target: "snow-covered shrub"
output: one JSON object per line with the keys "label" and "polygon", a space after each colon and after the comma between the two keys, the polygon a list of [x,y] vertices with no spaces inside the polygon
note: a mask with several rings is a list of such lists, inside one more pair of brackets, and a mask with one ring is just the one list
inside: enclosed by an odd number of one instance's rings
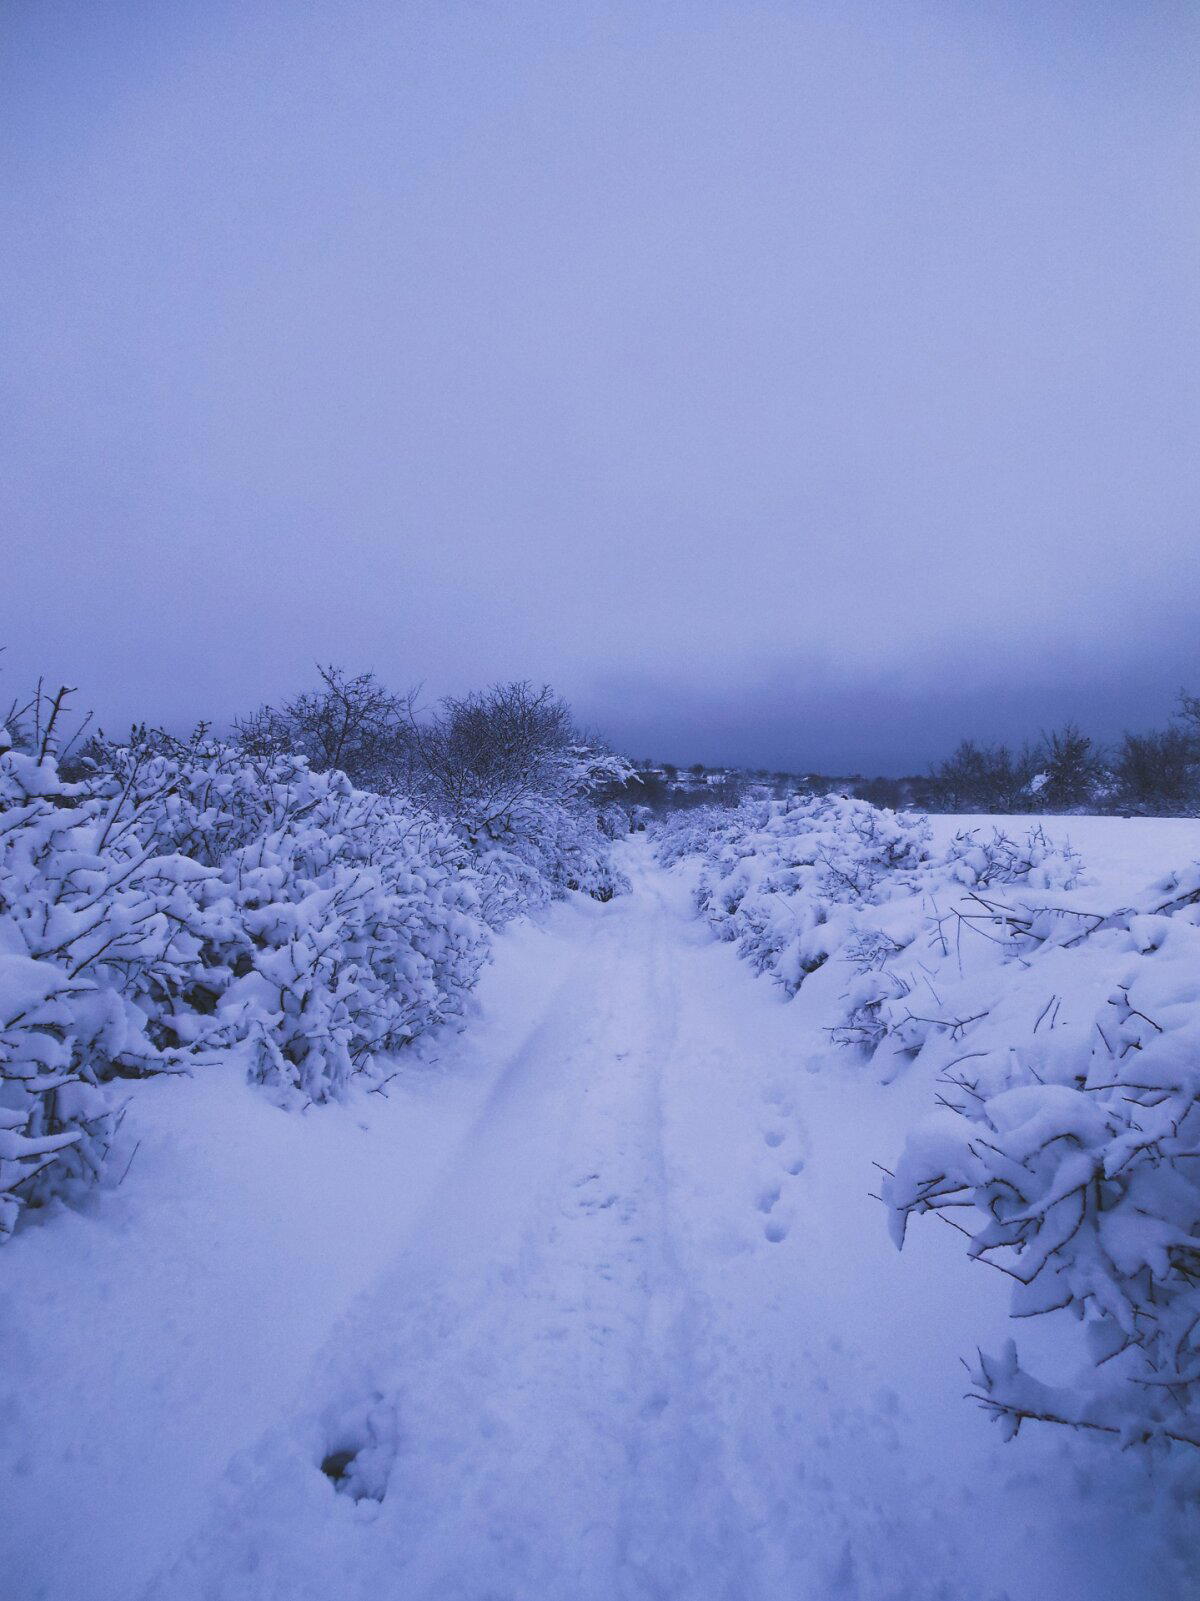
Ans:
{"label": "snow-covered shrub", "polygon": [[728,827],[713,834],[699,878],[696,906],[720,938],[731,940],[758,971],[768,971],[791,993],[857,930],[860,910],[910,891],[913,878],[929,857],[929,827],[925,819],[886,811],[854,798],[829,795],[751,802],[738,809]]}
{"label": "snow-covered shrub", "polygon": [[[957,1039],[977,1011],[990,1009],[996,984],[993,957],[1045,939],[1070,940],[1095,926],[1096,917],[1046,895],[1075,887],[1082,877],[1082,862],[1070,846],[1051,840],[1036,826],[1020,841],[995,828],[988,838],[975,829],[958,833],[943,852],[929,857],[905,883],[914,898],[907,918],[891,914],[885,920],[888,927],[865,925],[840,953],[854,968],[840,1021],[830,1030],[833,1041],[902,1057],[919,1051],[931,1034]],[[945,999],[964,973],[981,968],[992,975],[981,988],[977,980],[968,1005],[948,1006]],[[1001,903],[992,895],[992,886],[1021,889],[1021,898]]]}
{"label": "snow-covered shrub", "polygon": [[517,681],[459,698],[447,698],[436,711],[419,720],[413,713],[409,722],[410,763],[406,780],[422,803],[444,819],[478,858],[485,883],[483,904],[494,927],[514,915],[571,891],[581,891],[603,901],[629,887],[612,860],[611,846],[616,834],[615,814],[608,809],[610,797],[628,790],[633,770],[627,761],[583,739],[572,723],[568,706],[548,688]]}
{"label": "snow-covered shrub", "polygon": [[0,1232],[10,1231],[21,1205],[99,1173],[120,1109],[101,1086],[113,1078],[177,1069],[181,1058],[169,1033],[156,1026],[158,1014],[185,999],[197,976],[203,917],[192,889],[204,872],[192,863],[148,850],[125,826],[123,797],[63,783],[53,759],[5,748],[0,754]]}
{"label": "snow-covered shrub", "polygon": [[244,751],[260,760],[284,760],[292,750],[310,754],[319,775],[349,750],[360,767],[418,812],[439,818],[448,840],[456,841],[458,860],[471,863],[483,919],[492,929],[571,890],[605,901],[629,886],[612,859],[612,841],[629,833],[629,816],[617,798],[628,791],[632,770],[625,760],[584,740],[574,727],[568,706],[548,688],[517,681],[442,702],[437,708],[418,714],[414,695],[399,698],[384,690],[370,673],[353,677],[333,668],[322,669],[323,688],[276,708],[265,708],[238,730]]}
{"label": "snow-covered shrub", "polygon": [[[1083,1365],[1073,1380],[1048,1385],[1025,1372],[1011,1343],[1000,1356],[980,1356],[972,1372],[977,1396],[1012,1434],[1029,1418],[1109,1432],[1123,1441],[1169,1439],[1200,1446],[1200,868],[1158,883],[1139,908],[1068,925],[1015,915],[1004,934],[1018,960],[1003,963],[1005,983],[994,1004],[964,1021],[954,1038],[944,1029],[923,1045],[940,1067],[940,1110],[912,1134],[883,1192],[898,1245],[911,1215],[948,1212],[970,1237],[970,1255],[1000,1268],[1014,1280],[1012,1315],[1022,1317],[1068,1309],[1083,1326]],[[950,989],[943,998],[948,1015],[973,1009]]]}
{"label": "snow-covered shrub", "polygon": [[858,1045],[873,1051],[878,1048],[885,1038],[902,1028],[903,1007],[913,990],[913,982],[895,967],[907,947],[882,929],[864,929],[849,938],[840,954],[852,967],[855,975],[844,998],[845,1007],[843,1020],[832,1028],[831,1035],[835,1043]]}
{"label": "snow-covered shrub", "polygon": [[1040,825],[1028,829],[1023,839],[1016,840],[999,828],[993,828],[990,838],[984,837],[979,829],[961,831],[951,841],[941,858],[952,880],[971,887],[1022,883],[1040,889],[1064,889],[1074,887],[1079,881],[1082,870],[1080,859],[1070,846],[1049,839]]}
{"label": "snow-covered shrub", "polygon": [[609,799],[596,806],[596,815],[597,825],[602,836],[609,840],[622,839],[629,835],[633,827],[632,811],[626,806],[615,800]]}
{"label": "snow-covered shrub", "polygon": [[[579,891],[603,902],[629,890],[629,881],[612,860],[612,836],[601,827],[600,817],[584,789],[570,797],[542,796],[507,818],[501,836],[511,853],[534,869],[542,886],[540,899],[555,898],[567,891]],[[590,764],[581,756],[579,782],[583,785]]]}
{"label": "snow-covered shrub", "polygon": [[271,1085],[279,1097],[323,1100],[342,1091],[351,1073],[460,1013],[489,951],[470,852],[444,823],[400,801],[358,791],[340,772],[314,774],[301,757],[280,756],[259,764],[231,746],[140,742],[127,748],[98,747],[87,781],[67,785],[52,759],[8,749],[0,753],[0,1231],[10,1231],[20,1206],[98,1176],[120,1113],[113,1080],[182,1069],[238,1045],[248,1050],[251,1076]]}
{"label": "snow-covered shrub", "polygon": [[106,1143],[114,1131],[116,1110],[102,1100],[89,1102],[93,1082],[86,1054],[86,1039],[78,1050],[73,1025],[78,1004],[90,1000],[94,992],[89,985],[74,983],[51,964],[14,954],[2,954],[0,964],[0,1236],[10,1234],[22,1206],[39,1194],[65,1188],[74,1177],[98,1175]]}
{"label": "snow-covered shrub", "polygon": [[249,1038],[255,1048],[255,1076],[318,1101],[342,1090],[351,1072],[460,1013],[488,951],[475,872],[465,847],[444,824],[401,800],[357,790],[342,772],[313,772],[303,757],[283,754],[258,763],[236,748],[219,744],[161,754],[136,749],[109,753],[112,771],[136,802],[137,830],[160,849],[172,849],[215,869],[202,892],[220,927],[204,953],[205,978],[225,1040]]}
{"label": "snow-covered shrub", "polygon": [[703,805],[673,811],[657,819],[651,814],[649,821],[653,828],[653,846],[655,857],[662,865],[670,867],[689,857],[706,854],[713,850],[718,840],[746,828],[745,808],[731,808],[715,805]]}
{"label": "snow-covered shrub", "polygon": [[307,757],[315,774],[346,770],[356,785],[406,799],[411,806],[440,817],[477,860],[483,914],[491,927],[575,889],[605,900],[628,886],[611,861],[611,842],[629,832],[629,817],[619,801],[629,793],[630,764],[583,737],[573,723],[568,705],[550,689],[518,681],[442,701],[439,706],[419,712],[415,692],[400,697],[390,692],[369,672],[353,675],[333,666],[320,667],[321,686],[277,706],[266,706],[237,726],[237,744],[260,765],[299,754]]}
{"label": "snow-covered shrub", "polygon": [[735,942],[740,955],[794,993],[808,975],[834,955],[847,959],[853,970],[841,1021],[830,1030],[835,1041],[878,1050],[885,1042],[896,1055],[918,1051],[931,1031],[961,1029],[963,1018],[945,1018],[929,969],[949,953],[941,918],[929,918],[967,893],[972,897],[966,916],[990,924],[996,915],[983,894],[994,886],[1021,886],[1030,899],[1013,913],[1048,936],[1053,923],[1060,938],[1079,931],[1066,908],[1045,909],[1044,893],[1074,887],[1082,872],[1078,856],[1034,826],[1018,840],[999,829],[961,831],[941,853],[932,851],[930,827],[924,817],[881,809],[862,799],[831,794],[774,800],[756,795],[735,809],[705,808],[666,819],[656,826],[655,851],[664,866],[698,855],[697,908],[720,938]]}
{"label": "snow-covered shrub", "polygon": [[600,814],[584,801],[569,804],[542,797],[485,830],[461,832],[456,836],[467,845],[478,880],[482,913],[490,927],[499,929],[512,919],[573,891],[582,892],[603,902],[629,889],[629,879],[616,867],[612,854],[613,837],[602,824]]}
{"label": "snow-covered shrub", "polygon": [[455,842],[425,823],[433,837],[422,839],[416,820],[390,802],[352,790],[340,774],[339,781],[301,821],[271,832],[235,854],[221,871],[250,940],[249,970],[234,978],[219,1004],[219,1012],[238,1016],[238,1030],[256,1045],[255,1074],[265,1082],[319,1101],[341,1092],[352,1072],[370,1064],[377,1053],[394,1051],[426,1031],[460,1015],[486,955],[487,942],[471,872]]}

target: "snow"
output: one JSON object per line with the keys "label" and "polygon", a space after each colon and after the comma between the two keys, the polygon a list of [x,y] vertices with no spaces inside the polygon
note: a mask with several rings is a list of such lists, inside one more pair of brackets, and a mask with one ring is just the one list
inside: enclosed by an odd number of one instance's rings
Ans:
{"label": "snow", "polygon": [[1095,903],[1110,906],[1133,902],[1152,880],[1174,869],[1200,860],[1200,819],[1174,817],[1162,818],[1099,816],[1034,815],[1002,818],[986,815],[931,815],[929,819],[934,847],[943,848],[960,832],[976,828],[988,835],[997,825],[1014,834],[1039,827],[1052,839],[1072,846],[1083,860],[1088,884],[1095,887]]}
{"label": "snow", "polygon": [[[125,1130],[137,1153],[121,1186],[42,1214],[4,1246],[0,1344],[0,1573],[16,1601],[321,1598],[325,1601],[621,1601],[625,1598],[855,1597],[859,1601],[1182,1601],[1200,1586],[1200,1517],[1136,1456],[1061,1430],[1025,1431],[1009,1445],[970,1401],[960,1358],[1004,1348],[1010,1283],[968,1259],[961,1236],[921,1219],[899,1255],[872,1189],[931,1104],[934,1070],[921,1060],[886,1084],[828,1035],[844,1008],[848,968],[834,959],[809,974],[791,1001],[693,916],[694,860],[664,870],[641,835],[618,849],[633,892],[602,905],[579,895],[505,931],[465,1029],[400,1055],[385,1092],[289,1114],[267,1101],[233,1065],[133,1086]],[[1080,851],[1088,880],[1075,892],[1103,911],[1134,902],[1152,878],[1200,857],[1200,821],[1054,817],[1042,826]],[[1062,1345],[1054,1320],[1035,1320],[1021,1340],[1052,1365]],[[933,818],[935,851],[966,827],[990,832],[996,819]]]}

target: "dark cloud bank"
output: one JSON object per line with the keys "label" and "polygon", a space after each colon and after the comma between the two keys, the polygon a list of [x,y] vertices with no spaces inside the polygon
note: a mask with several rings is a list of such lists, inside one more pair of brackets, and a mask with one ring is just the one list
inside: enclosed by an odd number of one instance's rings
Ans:
{"label": "dark cloud bank", "polygon": [[14,688],[39,669],[77,683],[106,720],[221,718],[311,680],[313,659],[337,660],[437,694],[505,676],[552,680],[621,745],[674,758],[884,771],[919,769],[964,735],[1015,740],[1073,716],[1103,737],[1165,719],[1180,684],[1200,687],[1195,621],[1200,589],[1200,221],[1200,119],[1194,85],[1200,13],[1178,5],[1012,3],[982,8],[807,3],[397,4],[16,2],[8,7],[0,77],[6,359],[0,381],[5,681]]}

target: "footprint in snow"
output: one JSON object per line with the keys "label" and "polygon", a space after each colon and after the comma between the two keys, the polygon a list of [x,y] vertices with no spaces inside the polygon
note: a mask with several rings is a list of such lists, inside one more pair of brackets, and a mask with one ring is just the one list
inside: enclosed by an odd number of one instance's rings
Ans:
{"label": "footprint in snow", "polygon": [[771,1122],[762,1129],[762,1139],[767,1148],[775,1153],[785,1172],[791,1176],[799,1174],[805,1168],[805,1158],[799,1149],[802,1139],[799,1129],[795,1127],[790,1129],[779,1123]]}
{"label": "footprint in snow", "polygon": [[337,1492],[357,1502],[382,1502],[399,1446],[399,1428],[394,1406],[377,1393],[371,1401],[351,1409],[326,1428],[327,1446],[318,1466]]}
{"label": "footprint in snow", "polygon": [[795,1209],[786,1198],[786,1176],[777,1172],[762,1177],[754,1194],[754,1207],[765,1219],[762,1227],[763,1236],[769,1243],[779,1243],[786,1237],[790,1229]]}

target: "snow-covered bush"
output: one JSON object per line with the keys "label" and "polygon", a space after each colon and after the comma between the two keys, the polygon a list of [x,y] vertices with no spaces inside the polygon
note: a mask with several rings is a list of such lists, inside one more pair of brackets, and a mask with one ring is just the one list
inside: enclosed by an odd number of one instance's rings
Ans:
{"label": "snow-covered bush", "polygon": [[729,825],[713,833],[698,880],[697,907],[720,938],[736,942],[739,953],[759,971],[769,972],[791,993],[858,929],[860,910],[907,892],[930,853],[930,830],[925,819],[883,810],[855,798],[830,795],[750,802],[738,809]]}
{"label": "snow-covered bush", "polygon": [[653,848],[656,859],[664,866],[673,866],[691,856],[705,855],[713,850],[718,840],[746,829],[746,802],[742,807],[736,808],[714,805],[703,805],[669,812],[660,818],[650,817],[649,821],[653,829]]}
{"label": "snow-covered bush", "polygon": [[939,860],[952,880],[971,887],[1021,883],[1040,889],[1064,889],[1074,887],[1079,881],[1082,870],[1080,859],[1070,846],[1049,839],[1040,825],[1028,829],[1023,839],[1017,840],[1001,829],[993,827],[991,837],[984,837],[980,829],[960,831],[950,843]]}
{"label": "snow-covered bush", "polygon": [[897,968],[897,962],[907,948],[905,943],[879,929],[864,929],[847,940],[841,955],[853,968],[854,976],[844,997],[843,1019],[830,1030],[834,1043],[860,1046],[875,1051],[889,1035],[899,1036],[905,1027],[914,1021],[907,1003],[913,991],[913,981]]}
{"label": "snow-covered bush", "polygon": [[570,892],[581,892],[603,902],[630,889],[627,877],[616,867],[612,854],[612,836],[602,827],[598,810],[581,794],[573,797],[537,796],[499,822],[493,820],[486,830],[473,833],[472,844],[483,860],[497,853],[518,866],[524,891],[512,910],[525,910]]}
{"label": "snow-covered bush", "polygon": [[629,792],[630,764],[583,737],[573,723],[568,705],[550,689],[518,681],[442,701],[438,706],[419,712],[416,691],[397,697],[368,672],[353,675],[333,666],[320,667],[321,686],[276,706],[265,706],[236,728],[239,747],[260,765],[295,755],[306,755],[314,772],[345,771],[363,788],[405,798],[412,806],[440,817],[477,861],[483,914],[492,927],[574,889],[605,901],[628,885],[612,863],[611,842],[629,832],[629,817],[619,800]]}
{"label": "snow-covered bush", "polygon": [[498,930],[511,920],[570,892],[583,892],[603,903],[630,889],[627,877],[616,867],[612,854],[611,812],[606,825],[600,813],[584,800],[568,803],[541,796],[485,829],[458,830],[456,836],[467,849],[478,879],[482,914],[489,926]]}
{"label": "snow-covered bush", "polygon": [[[655,826],[655,852],[665,866],[698,856],[697,908],[720,938],[735,942],[739,954],[794,993],[807,975],[837,954],[853,967],[843,1018],[831,1031],[836,1041],[876,1048],[890,1036],[894,1050],[916,1050],[937,1021],[938,1002],[927,981],[928,964],[918,952],[917,938],[938,906],[969,892],[977,921],[992,917],[982,892],[996,886],[1021,886],[1033,896],[1075,886],[1082,872],[1078,855],[1034,826],[1019,840],[998,829],[961,831],[942,852],[932,850],[929,822],[919,815],[892,812],[859,798],[831,794],[775,800],[755,795],[733,809],[707,807],[669,817]],[[935,923],[933,933],[945,953],[946,937]],[[928,1007],[913,994],[929,989]]]}
{"label": "snow-covered bush", "polygon": [[1014,1281],[1012,1312],[1018,1318],[1068,1309],[1083,1327],[1082,1367],[1072,1380],[1047,1385],[1024,1370],[1012,1343],[998,1356],[980,1356],[972,1372],[977,1396],[1013,1435],[1025,1419],[1042,1419],[1107,1432],[1125,1441],[1169,1439],[1200,1446],[1200,868],[1158,883],[1139,908],[1111,914],[1040,916],[1016,906],[988,931],[1003,942],[992,1004],[980,1006],[980,974],[966,976],[942,995],[944,1015],[960,1022],[929,1033],[919,1049],[939,1067],[939,1111],[913,1133],[883,1192],[898,1245],[912,1216],[931,1211],[947,1215],[970,1237],[970,1255],[1005,1271]]}
{"label": "snow-covered bush", "polygon": [[609,799],[596,806],[597,825],[602,836],[609,840],[622,839],[629,835],[633,827],[633,819],[631,809],[616,800]]}
{"label": "snow-covered bush", "polygon": [[303,756],[279,755],[258,763],[236,748],[219,744],[164,753],[129,750],[110,752],[110,768],[134,804],[137,832],[159,850],[168,849],[215,869],[203,887],[203,901],[217,916],[204,956],[205,979],[224,1038],[248,1038],[255,1047],[257,1077],[318,1101],[340,1092],[352,1071],[460,1013],[488,951],[475,872],[465,847],[444,824],[401,800],[357,790],[340,771],[313,772]]}
{"label": "snow-covered bush", "polygon": [[484,882],[483,902],[490,922],[497,927],[512,916],[571,891],[581,891],[606,902],[629,885],[612,861],[611,840],[627,831],[627,821],[618,826],[608,798],[627,789],[633,774],[629,762],[583,739],[572,723],[568,706],[548,688],[517,681],[459,698],[447,698],[435,712],[420,719],[411,713],[408,728],[411,757],[406,780],[422,803],[445,820],[478,858]]}
{"label": "snow-covered bush", "polygon": [[[1069,938],[1096,921],[1088,914],[1046,899],[1046,893],[1073,888],[1082,878],[1082,862],[1070,846],[1051,840],[1036,826],[1019,841],[997,828],[987,838],[978,829],[958,833],[944,851],[929,857],[906,883],[915,898],[908,917],[889,916],[886,927],[863,926],[840,953],[853,968],[841,1019],[830,1031],[835,1043],[857,1045],[877,1053],[883,1045],[896,1058],[919,1051],[932,1032],[957,1038],[976,1010],[993,1004],[990,991],[964,1008],[947,1008],[944,998],[958,976],[981,965],[977,959],[997,951],[1036,927],[1043,937]],[[1021,899],[1003,905],[980,893],[999,885],[1022,890]],[[964,930],[971,948],[963,950]]]}
{"label": "snow-covered bush", "polygon": [[20,1206],[98,1176],[121,1111],[113,1080],[181,1069],[239,1045],[249,1052],[249,1072],[284,1098],[324,1099],[342,1092],[351,1073],[460,1013],[488,952],[488,938],[469,852],[445,824],[403,802],[356,790],[340,772],[313,774],[302,757],[278,756],[260,764],[230,746],[140,742],[125,748],[97,747],[89,778],[65,784],[51,754],[0,752],[0,1231],[10,1231]]}
{"label": "snow-covered bush", "polygon": [[154,1026],[156,1013],[186,994],[197,973],[202,921],[191,885],[204,872],[179,858],[148,851],[122,825],[120,799],[64,783],[52,758],[6,749],[0,752],[0,1232],[10,1232],[21,1205],[99,1173],[120,1109],[99,1086],[114,1078],[175,1069],[180,1063],[172,1041]]}

